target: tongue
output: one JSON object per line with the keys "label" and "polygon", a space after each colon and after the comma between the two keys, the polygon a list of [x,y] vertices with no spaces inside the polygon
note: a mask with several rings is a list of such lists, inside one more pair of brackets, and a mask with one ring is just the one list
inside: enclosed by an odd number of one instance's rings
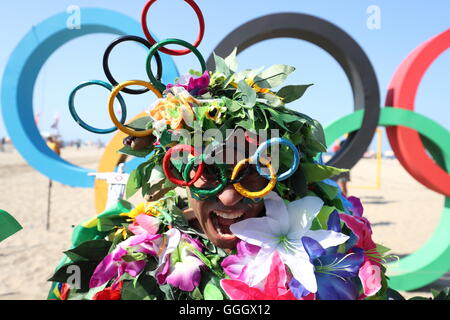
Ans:
{"label": "tongue", "polygon": [[217,220],[218,224],[220,228],[220,231],[224,234],[232,234],[231,230],[230,229],[230,225],[236,222],[236,220],[234,219],[226,219],[219,216],[218,215]]}

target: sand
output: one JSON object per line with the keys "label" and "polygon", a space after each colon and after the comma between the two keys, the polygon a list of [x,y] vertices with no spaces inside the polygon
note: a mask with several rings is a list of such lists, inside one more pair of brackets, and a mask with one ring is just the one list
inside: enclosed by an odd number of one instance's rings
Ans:
{"label": "sand", "polygon": [[[16,151],[10,147],[6,152],[0,152],[0,208],[13,214],[25,229],[0,243],[0,299],[45,299],[50,285],[46,280],[51,276],[64,250],[69,249],[72,227],[95,214],[93,189],[73,188],[54,181],[51,196],[51,211],[50,230],[46,231],[46,219],[49,179],[29,166]],[[365,214],[373,224],[374,240],[392,249],[391,253],[401,256],[410,254],[424,244],[435,228],[441,213],[444,197],[426,188],[412,178],[401,166],[397,160],[383,159],[382,164],[380,189],[365,189],[357,186],[370,187],[376,184],[376,160],[363,158],[351,172],[350,194],[361,198],[365,207]],[[62,157],[75,164],[85,167],[95,169],[104,150],[93,147],[84,147],[79,150],[68,148],[62,149]],[[431,285],[412,292],[404,293],[408,298],[417,295],[430,296],[430,288],[438,289],[450,285],[450,276],[448,274]]]}

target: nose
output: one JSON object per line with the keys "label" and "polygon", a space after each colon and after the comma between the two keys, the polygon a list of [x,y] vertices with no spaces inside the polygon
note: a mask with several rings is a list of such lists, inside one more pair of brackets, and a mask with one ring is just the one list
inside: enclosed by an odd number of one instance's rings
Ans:
{"label": "nose", "polygon": [[220,201],[223,205],[227,206],[231,206],[235,205],[240,202],[243,198],[243,196],[237,192],[233,186],[229,185],[221,192],[217,196]]}

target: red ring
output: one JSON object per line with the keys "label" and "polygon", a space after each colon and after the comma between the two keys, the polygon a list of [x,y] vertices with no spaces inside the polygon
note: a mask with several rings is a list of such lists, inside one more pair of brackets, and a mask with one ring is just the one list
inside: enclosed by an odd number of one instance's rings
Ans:
{"label": "red ring", "polygon": [[[415,99],[418,87],[423,76],[429,67],[440,54],[450,47],[450,29],[449,29],[427,41],[415,49],[402,63],[394,75],[390,83],[385,105],[410,110],[414,110]],[[397,126],[388,128],[387,131],[388,138],[393,150],[401,163],[412,176],[427,187],[450,198],[450,175],[440,167],[427,155],[419,134],[415,131],[407,128]]]}
{"label": "red ring", "polygon": [[[193,45],[194,47],[198,47],[202,40],[204,35],[205,28],[205,24],[203,15],[200,9],[194,0],[183,0],[191,6],[197,15],[200,27],[199,33],[197,39]],[[149,31],[147,23],[147,17],[150,6],[158,0],[151,0],[146,3],[143,9],[141,17],[141,22],[143,29],[144,34],[148,41],[153,45],[158,42],[152,37]],[[170,55],[179,56],[187,54],[191,52],[191,49],[175,50],[170,49],[162,47],[158,49],[159,51]]]}
{"label": "red ring", "polygon": [[194,147],[189,145],[179,144],[169,149],[164,156],[162,166],[163,164],[163,171],[167,178],[173,183],[179,186],[185,187],[186,186],[190,186],[194,183],[200,178],[203,173],[204,168],[205,164],[204,162],[200,162],[199,166],[192,180],[188,182],[174,177],[173,173],[170,168],[170,159],[174,151],[189,151],[191,155],[197,156],[199,155]]}

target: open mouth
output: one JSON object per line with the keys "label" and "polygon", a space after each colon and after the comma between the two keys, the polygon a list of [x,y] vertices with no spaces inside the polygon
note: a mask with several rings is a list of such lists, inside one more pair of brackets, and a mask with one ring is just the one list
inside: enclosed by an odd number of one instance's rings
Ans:
{"label": "open mouth", "polygon": [[230,231],[230,226],[235,223],[244,220],[244,212],[226,212],[213,210],[209,213],[210,217],[210,222],[212,223],[212,227],[216,234],[219,239],[231,241],[236,239],[236,236]]}

